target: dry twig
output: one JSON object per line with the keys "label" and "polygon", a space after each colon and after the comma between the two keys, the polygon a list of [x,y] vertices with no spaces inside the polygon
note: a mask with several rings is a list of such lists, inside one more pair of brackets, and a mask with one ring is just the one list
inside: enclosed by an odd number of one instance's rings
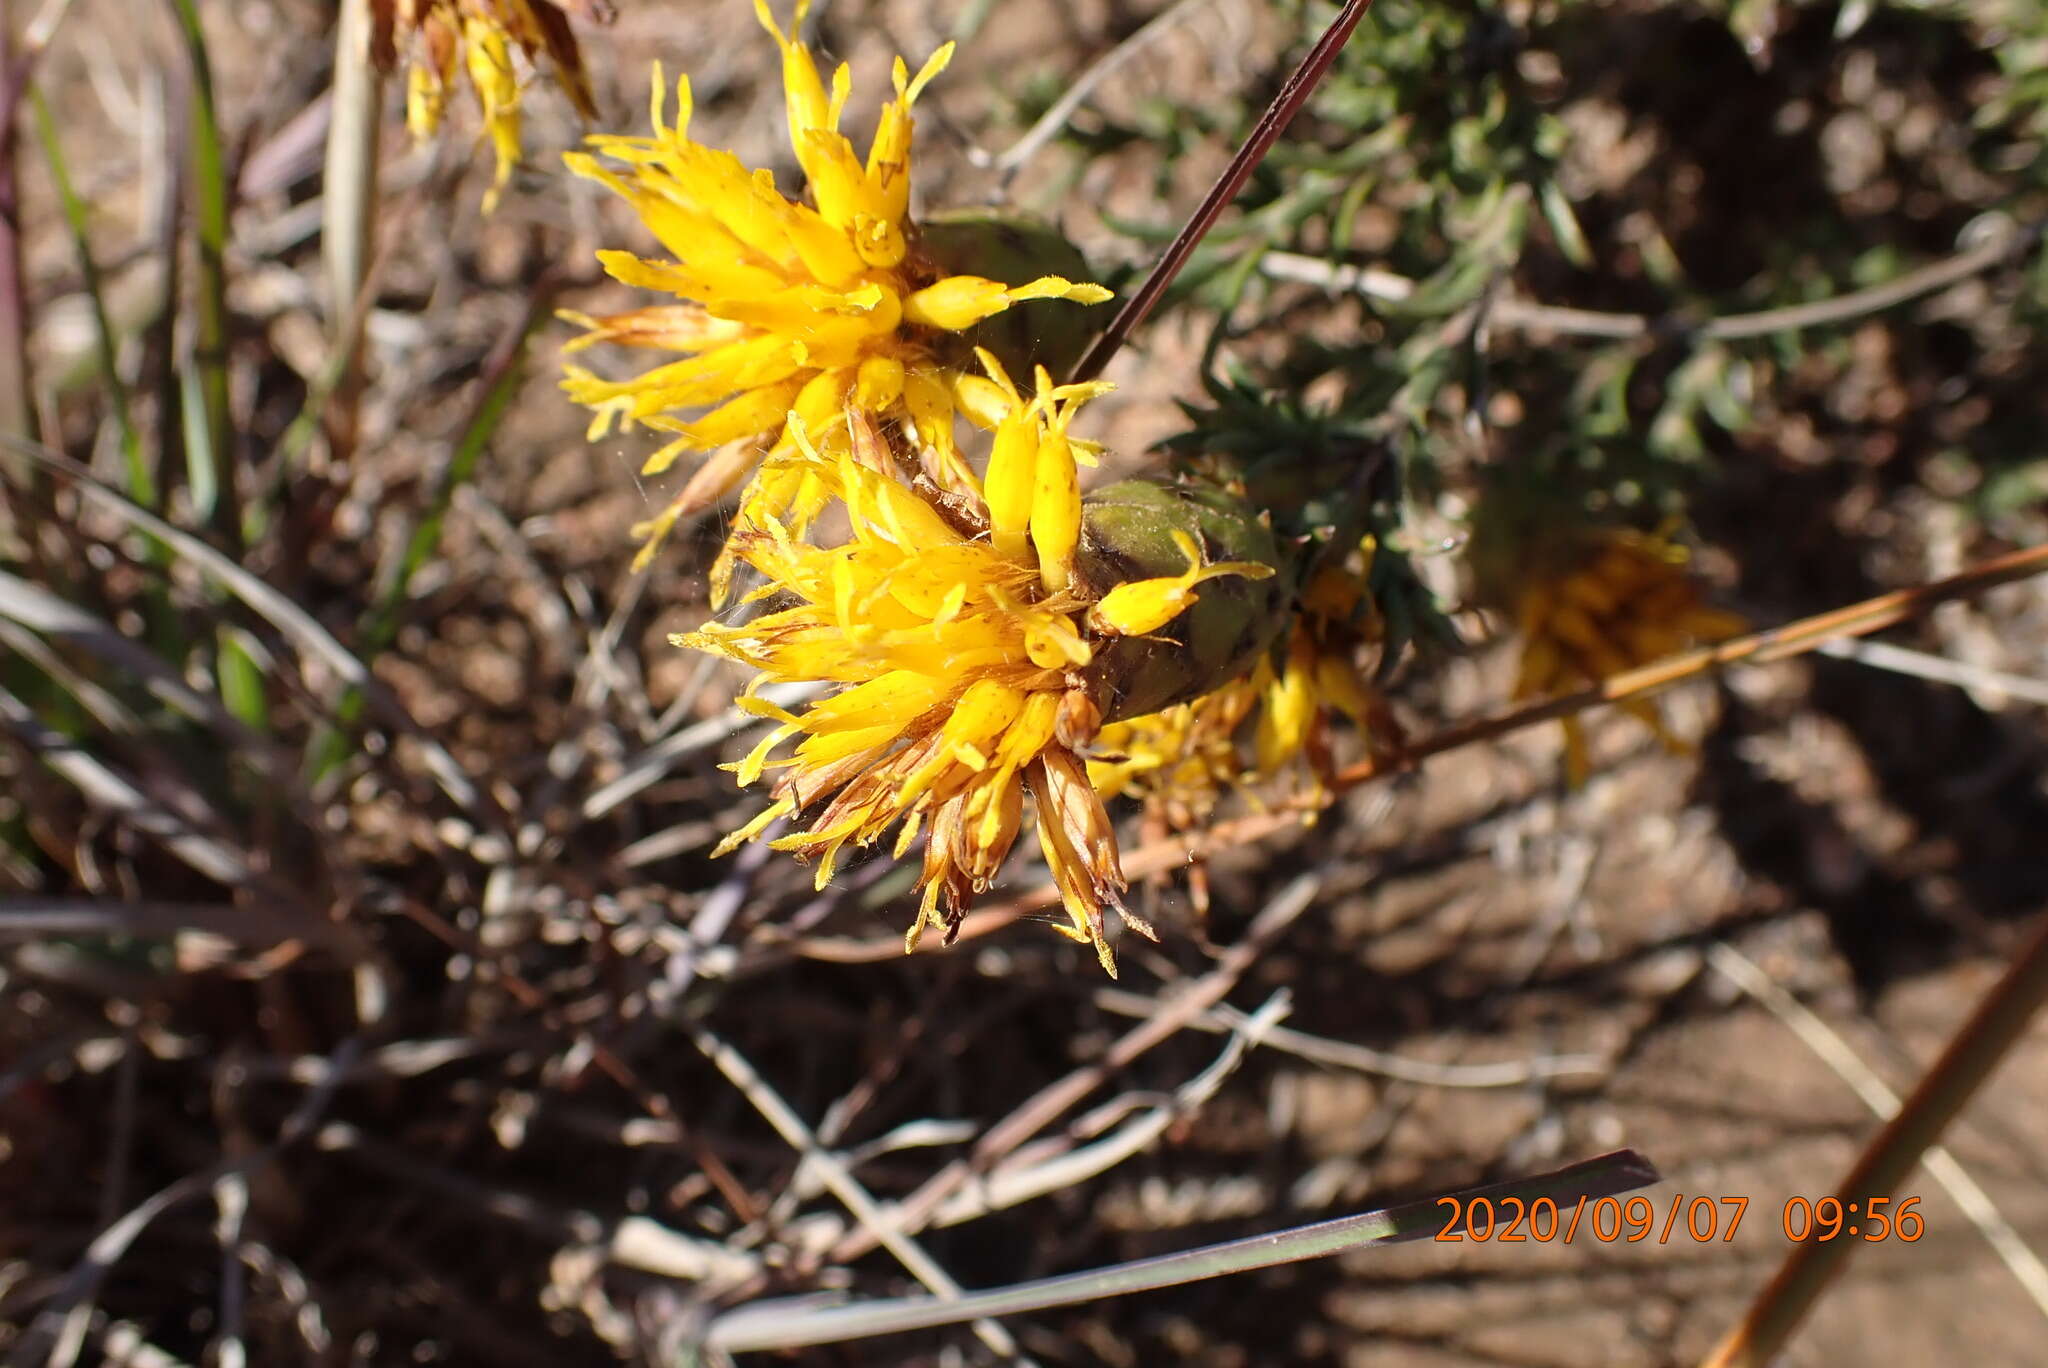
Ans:
{"label": "dry twig", "polygon": [[[1488,319],[1494,325],[1528,331],[1619,340],[1661,336],[1688,336],[1704,341],[1745,340],[1801,329],[1841,325],[1933,294],[2026,254],[2048,233],[2048,220],[2021,227],[2003,219],[1985,220],[1974,235],[1981,239],[1948,257],[1906,273],[1890,281],[1810,303],[1741,314],[1696,319],[1677,313],[1658,316],[1610,313],[1542,304],[1510,295],[1492,300]],[[1258,269],[1271,278],[1316,286],[1337,293],[1357,293],[1397,304],[1411,298],[1420,287],[1414,280],[1381,269],[1339,264],[1297,253],[1272,251],[1261,254]]]}
{"label": "dry twig", "polygon": [[[2048,998],[2048,918],[2042,918],[2026,943],[1904,1103],[1868,1145],[1835,1191],[1845,1209],[1868,1209],[1872,1198],[1889,1197],[2011,1050]],[[1842,1273],[1861,1240],[1824,1240],[1811,1232],[1809,1238],[1795,1247],[1740,1320],[1704,1362],[1703,1368],[1762,1368],[1773,1361],[1833,1279]]]}
{"label": "dry twig", "polygon": [[[1745,992],[1779,1020],[1854,1091],[1875,1116],[1887,1120],[1898,1114],[1899,1098],[1840,1035],[1751,960],[1726,943],[1715,943],[1706,949],[1708,965]],[[1993,1200],[1945,1147],[1932,1145],[1925,1154],[1926,1167],[1969,1218],[2044,1315],[2048,1315],[2048,1269],[1999,1210]]]}

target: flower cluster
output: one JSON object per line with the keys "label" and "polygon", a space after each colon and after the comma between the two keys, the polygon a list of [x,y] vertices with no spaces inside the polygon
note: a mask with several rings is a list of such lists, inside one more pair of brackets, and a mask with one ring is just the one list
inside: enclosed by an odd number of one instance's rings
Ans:
{"label": "flower cluster", "polygon": [[[749,571],[741,614],[676,638],[759,672],[738,703],[774,726],[733,770],[770,799],[720,850],[758,838],[813,862],[821,888],[846,853],[890,840],[899,859],[922,843],[921,904],[907,943],[934,926],[950,937],[1030,824],[1069,915],[1065,930],[1116,972],[1104,919],[1111,910],[1149,936],[1122,906],[1125,882],[1105,797],[1128,792],[1191,826],[1222,791],[1305,758],[1314,774],[1327,772],[1326,719],[1334,709],[1365,721],[1371,708],[1352,668],[1371,619],[1359,564],[1308,576],[1237,481],[1190,469],[1178,480],[1127,480],[1083,497],[1079,475],[1100,452],[1072,426],[1104,384],[1056,384],[1043,362],[1061,349],[1059,327],[997,328],[990,320],[1035,301],[1102,302],[1106,289],[1035,267],[1063,259],[1042,237],[1010,224],[909,217],[912,106],[952,53],[944,47],[914,75],[902,60],[865,159],[838,130],[852,82],[843,66],[830,79],[757,0],[759,19],[780,49],[792,146],[808,183],[808,203],[785,197],[768,175],[690,137],[690,85],[679,82],[674,122],[657,72],[651,138],[596,136],[568,165],[623,197],[670,255],[662,261],[609,251],[599,256],[613,278],[675,298],[612,316],[569,315],[585,329],[571,351],[602,342],[669,353],[675,358],[624,381],[569,366],[563,389],[595,412],[593,438],[624,422],[670,435],[645,468],[657,474],[689,451],[713,453],[642,536],[642,565],[680,517],[745,488],[712,577],[714,604],[723,605]],[[761,684],[823,683],[825,695],[797,710],[770,704]],[[954,431],[960,418],[989,433],[986,466],[970,463]],[[1012,379],[1003,357],[1029,360],[1029,389]]]}
{"label": "flower cluster", "polygon": [[609,0],[372,0],[373,51],[381,69],[394,69],[402,50],[409,59],[407,102],[408,124],[415,136],[424,139],[438,131],[458,72],[465,73],[480,105],[486,134],[494,148],[497,169],[483,206],[490,213],[519,160],[521,140],[520,83],[512,60],[515,50],[531,66],[545,53],[556,80],[584,119],[597,117],[588,76],[567,15],[593,22],[609,22],[613,13]]}
{"label": "flower cluster", "polygon": [[[570,315],[587,330],[572,349],[604,341],[678,356],[631,379],[614,381],[571,366],[563,389],[594,412],[592,440],[619,423],[642,423],[672,436],[644,465],[648,475],[666,471],[685,451],[714,452],[665,511],[635,531],[643,538],[642,565],[680,516],[707,507],[745,483],[766,453],[788,454],[798,424],[820,433],[847,407],[908,425],[933,457],[940,486],[958,494],[976,485],[955,444],[953,417],[979,387],[960,335],[1020,302],[1053,299],[1095,304],[1110,297],[1101,286],[1049,274],[1012,282],[950,271],[926,249],[909,209],[914,102],[952,57],[948,43],[912,75],[901,58],[865,159],[839,129],[852,81],[842,64],[826,82],[807,46],[784,33],[761,0],[759,19],[780,49],[791,145],[809,187],[809,204],[778,192],[769,174],[690,138],[691,96],[687,78],[678,83],[675,122],[667,122],[664,80],[655,73],[652,137],[597,136],[568,165],[623,197],[670,256],[660,261],[617,250],[599,253],[606,271],[625,284],[674,296],[674,301],[601,317]],[[746,499],[756,522],[796,510],[808,469],[772,461]],[[714,594],[722,600],[729,584],[731,556],[714,573]]]}
{"label": "flower cluster", "polygon": [[726,851],[784,821],[797,827],[770,843],[815,861],[821,888],[845,846],[871,847],[894,827],[899,858],[923,835],[922,903],[907,944],[933,924],[952,934],[974,895],[989,888],[1023,827],[1028,791],[1036,834],[1071,921],[1065,933],[1093,946],[1106,970],[1116,972],[1103,913],[1122,909],[1124,885],[1114,830],[1084,758],[1104,719],[1128,693],[1119,644],[1162,645],[1155,632],[1191,614],[1194,584],[1231,577],[1250,583],[1272,576],[1271,565],[1254,561],[1207,564],[1186,532],[1184,570],[1122,581],[1101,595],[1090,587],[1088,534],[1067,421],[1101,385],[1054,387],[1041,375],[1038,394],[1001,418],[981,495],[935,502],[906,480],[898,452],[865,410],[849,407],[814,438],[806,418],[790,416],[787,447],[769,458],[768,472],[810,483],[844,514],[848,538],[825,547],[800,534],[790,515],[743,507],[730,546],[762,579],[763,614],[740,624],[711,623],[677,641],[758,668],[757,681],[826,681],[838,690],[796,713],[747,693],[739,705],[778,724],[735,769],[744,784],[774,773],[769,806],[725,842]]}
{"label": "flower cluster", "polygon": [[[1686,571],[1687,552],[1664,535],[1612,528],[1588,530],[1522,589],[1514,606],[1523,646],[1514,697],[1521,699],[1590,685],[1696,643],[1720,640],[1747,630],[1741,617],[1707,605]],[[1583,724],[1575,716],[1563,719],[1568,780],[1576,787],[1591,771]],[[1687,748],[1665,726],[1655,704],[1637,698],[1621,704],[1675,751]]]}

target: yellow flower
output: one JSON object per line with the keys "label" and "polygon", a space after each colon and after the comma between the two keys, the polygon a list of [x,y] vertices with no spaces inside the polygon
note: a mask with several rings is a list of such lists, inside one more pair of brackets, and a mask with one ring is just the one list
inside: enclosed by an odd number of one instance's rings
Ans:
{"label": "yellow flower", "polygon": [[[1720,640],[1747,630],[1740,616],[1708,606],[1685,571],[1687,552],[1664,536],[1623,529],[1602,529],[1588,533],[1573,553],[1538,575],[1521,591],[1515,607],[1523,646],[1514,696],[1519,699],[1582,688],[1702,641]],[[1591,764],[1581,721],[1565,718],[1567,780],[1576,787],[1589,775]],[[1654,703],[1636,698],[1620,705],[1647,725],[1667,747],[1680,752],[1689,748],[1667,730]]]}
{"label": "yellow flower", "polygon": [[[743,785],[771,778],[770,805],[722,844],[721,854],[785,821],[794,827],[770,843],[816,862],[821,888],[847,846],[870,847],[893,829],[899,858],[923,835],[922,903],[907,943],[933,925],[952,935],[974,896],[990,887],[1025,823],[1027,795],[1037,838],[1070,918],[1065,934],[1092,945],[1107,971],[1116,972],[1104,931],[1104,909],[1114,909],[1144,935],[1152,932],[1122,909],[1123,878],[1115,833],[1084,758],[1117,694],[1121,636],[1088,620],[1092,600],[1077,560],[1056,586],[1062,555],[1087,550],[1075,457],[1089,445],[1065,432],[1077,408],[1105,385],[1046,385],[1029,401],[1016,394],[991,358],[983,358],[1011,402],[985,484],[992,494],[935,497],[928,482],[904,478],[916,458],[869,411],[851,406],[816,433],[802,415],[790,416],[788,445],[768,458],[763,474],[809,489],[813,504],[837,504],[848,532],[844,541],[825,547],[798,533],[799,514],[743,504],[729,544],[765,583],[752,597],[768,610],[743,624],[712,623],[675,640],[750,665],[760,672],[738,705],[777,724],[734,769]],[[797,713],[759,698],[761,683],[824,682],[836,690]],[[1000,507],[992,492],[1009,480],[1031,491]],[[1207,569],[1249,578],[1271,575],[1270,565]],[[1180,588],[1186,574],[1138,581]]]}
{"label": "yellow flower", "polygon": [[512,56],[515,48],[530,65],[545,51],[556,79],[584,119],[597,117],[590,85],[566,11],[593,22],[609,22],[613,13],[609,0],[372,0],[373,50],[382,69],[393,68],[402,45],[410,57],[407,98],[408,124],[415,136],[424,140],[437,132],[459,69],[467,76],[481,108],[486,133],[494,148],[497,169],[483,201],[486,214],[493,210],[520,157],[520,87]]}
{"label": "yellow flower", "polygon": [[[842,687],[800,713],[785,712],[749,693],[740,705],[779,724],[736,769],[742,784],[779,770],[770,807],[724,842],[726,851],[788,817],[801,825],[771,844],[815,860],[821,888],[845,845],[870,846],[899,823],[898,856],[922,833],[926,837],[920,913],[907,938],[911,946],[928,924],[952,931],[975,894],[989,887],[1022,827],[1025,793],[1032,796],[1039,842],[1071,916],[1070,936],[1094,945],[1106,969],[1115,970],[1101,922],[1124,888],[1113,831],[1073,747],[1091,732],[1086,695],[1072,677],[1093,655],[1078,626],[1078,600],[1044,593],[1034,554],[1000,551],[975,528],[948,517],[890,472],[861,462],[854,452],[872,447],[854,432],[835,454],[813,442],[802,417],[791,418],[791,450],[770,464],[811,479],[843,506],[851,537],[832,548],[807,544],[777,518],[743,511],[733,549],[768,582],[755,597],[790,603],[740,625],[712,624],[677,640],[758,667],[758,681],[824,681]],[[857,410],[847,420],[855,430],[873,422]]]}
{"label": "yellow flower", "polygon": [[[914,428],[919,445],[933,452],[934,476],[951,493],[979,495],[979,485],[958,454],[952,428],[968,348],[957,335],[1020,302],[1052,298],[1093,304],[1111,297],[1104,288],[1050,274],[1015,285],[971,275],[949,275],[923,251],[909,209],[912,108],[923,89],[950,61],[952,44],[940,48],[913,77],[900,57],[865,161],[838,128],[852,82],[843,64],[826,84],[808,48],[782,32],[762,0],[755,0],[759,20],[780,48],[791,144],[809,185],[811,204],[797,203],[777,191],[769,174],[688,137],[692,98],[687,78],[678,83],[676,122],[666,123],[663,78],[655,72],[652,137],[594,136],[594,153],[570,154],[570,167],[624,197],[672,259],[653,260],[616,250],[598,254],[607,271],[621,282],[684,300],[605,317],[568,316],[588,331],[564,350],[606,341],[678,354],[680,358],[619,382],[570,366],[562,386],[573,399],[595,410],[590,437],[604,436],[615,422],[642,423],[673,435],[644,465],[647,475],[664,471],[686,451],[731,450],[636,534],[645,538],[642,565],[679,517],[715,502],[747,479],[764,447],[786,454],[797,422],[820,433],[849,405]],[[757,521],[789,513],[809,472],[798,465],[772,462],[749,497]],[[722,601],[730,562],[714,576],[714,596]]]}
{"label": "yellow flower", "polygon": [[1089,757],[1089,779],[1105,798],[1128,796],[1141,800],[1169,831],[1186,831],[1206,823],[1222,793],[1243,786],[1249,778],[1237,734],[1256,709],[1273,680],[1270,664],[1262,659],[1251,676],[1230,682],[1194,700],[1142,716],[1107,724],[1101,729]]}
{"label": "yellow flower", "polygon": [[1187,569],[1179,575],[1116,585],[1088,610],[1088,624],[1097,630],[1131,637],[1152,634],[1193,605],[1196,598],[1194,585],[1213,578],[1232,575],[1255,579],[1272,575],[1273,567],[1251,562],[1238,561],[1204,564],[1202,552],[1190,535],[1177,529],[1170,536],[1187,560]]}

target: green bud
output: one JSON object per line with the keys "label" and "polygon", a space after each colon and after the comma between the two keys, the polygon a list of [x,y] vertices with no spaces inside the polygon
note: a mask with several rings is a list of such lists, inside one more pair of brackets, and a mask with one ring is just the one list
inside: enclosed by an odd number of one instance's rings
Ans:
{"label": "green bud", "polygon": [[1172,483],[1132,479],[1099,490],[1084,500],[1082,534],[1076,564],[1078,586],[1096,598],[1122,583],[1181,574],[1189,567],[1172,533],[1182,531],[1201,548],[1206,562],[1249,561],[1274,567],[1272,577],[1221,576],[1198,585],[1196,602],[1153,636],[1101,638],[1094,642],[1095,657],[1083,672],[1105,722],[1138,716],[1193,699],[1251,671],[1288,624],[1290,564],[1275,541],[1267,519],[1243,499],[1210,481],[1191,478]]}

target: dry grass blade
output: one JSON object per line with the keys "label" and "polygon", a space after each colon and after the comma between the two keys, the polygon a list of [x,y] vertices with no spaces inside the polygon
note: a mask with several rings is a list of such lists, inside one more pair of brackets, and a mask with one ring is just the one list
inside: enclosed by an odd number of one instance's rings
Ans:
{"label": "dry grass blade", "polygon": [[[909,1237],[889,1224],[879,1204],[842,1162],[819,1143],[814,1133],[739,1051],[700,1026],[687,1028],[693,1044],[759,1112],[858,1221],[901,1265],[939,1298],[953,1302],[962,1296],[961,1288],[941,1266]],[[1017,1358],[1019,1348],[1006,1330],[990,1321],[976,1320],[975,1333],[992,1351],[1007,1358]]]}
{"label": "dry grass blade", "polygon": [[1877,668],[1986,693],[1998,694],[2031,703],[2048,706],[2048,682],[1958,662],[1930,653],[1899,647],[1886,642],[1838,641],[1819,647],[1820,653]]}
{"label": "dry grass blade", "polygon": [[369,275],[378,200],[378,151],[382,80],[371,58],[372,23],[369,0],[344,0],[336,23],[334,76],[329,129],[322,178],[322,249],[326,268],[335,379],[330,413],[343,453],[353,446],[357,384],[356,367],[362,335],[362,312],[355,305]]}
{"label": "dry grass blade", "polygon": [[73,1368],[93,1320],[92,1300],[103,1281],[143,1231],[160,1216],[183,1203],[209,1195],[223,1179],[247,1174],[270,1162],[281,1149],[303,1137],[326,1108],[359,1048],[359,1041],[349,1040],[334,1052],[335,1067],[326,1081],[314,1088],[285,1121],[274,1141],[247,1155],[224,1160],[170,1183],[97,1234],[63,1285],[16,1344],[7,1368]]}
{"label": "dry grass blade", "polygon": [[[683,761],[760,722],[761,718],[730,708],[722,714],[673,733],[629,760],[622,774],[588,794],[579,809],[584,820],[593,821],[603,817],[666,776]],[[759,696],[779,707],[793,708],[816,694],[819,687],[808,684],[784,684],[762,688]]]}
{"label": "dry grass blade", "polygon": [[[2048,918],[2042,918],[2026,943],[1897,1112],[1865,1149],[1835,1191],[1847,1210],[1852,1202],[1866,1210],[1872,1198],[1889,1197],[2017,1042],[2048,998]],[[1861,1241],[1811,1238],[1795,1247],[1734,1328],[1704,1362],[1705,1368],[1760,1368],[1773,1362],[1832,1280],[1841,1274]]]}
{"label": "dry grass blade", "polygon": [[[845,1306],[775,1303],[739,1308],[711,1323],[705,1346],[727,1352],[792,1348],[957,1323],[970,1317],[1011,1315],[1192,1282],[1313,1258],[1326,1257],[1361,1247],[1427,1237],[1443,1227],[1442,1199],[1434,1197],[1364,1214],[1158,1257],[967,1296],[951,1303],[925,1298]],[[1537,1176],[1449,1194],[1463,1201],[1519,1199],[1526,1204],[1547,1197],[1561,1206],[1633,1190],[1659,1181],[1659,1174],[1641,1155],[1626,1149]]]}
{"label": "dry grass blade", "polygon": [[[1868,1108],[1882,1120],[1897,1115],[1900,1100],[1856,1052],[1818,1016],[1770,978],[1761,967],[1726,943],[1716,943],[1706,950],[1709,965],[1765,1007],[1855,1091]],[[1993,1200],[1945,1147],[1935,1146],[1926,1151],[1927,1168],[1979,1230],[2042,1313],[2048,1317],[2048,1269],[1999,1210]]]}
{"label": "dry grass blade", "polygon": [[0,943],[19,940],[119,936],[146,939],[170,939],[193,932],[239,946],[259,948],[296,940],[356,956],[364,951],[360,939],[348,926],[319,919],[278,903],[240,906],[222,903],[183,903],[144,899],[113,900],[81,898],[0,898]]}
{"label": "dry grass blade", "polygon": [[[970,1157],[950,1163],[931,1176],[891,1214],[893,1227],[913,1231],[923,1228],[953,1194],[1056,1119],[1137,1058],[1180,1031],[1186,1023],[1218,1004],[1266,949],[1314,902],[1321,888],[1321,875],[1310,873],[1291,880],[1251,921],[1241,939],[1224,951],[1215,967],[1158,1007],[1153,1016],[1113,1043],[1100,1060],[1075,1070],[1032,1095],[984,1133]],[[847,1262],[872,1248],[871,1236],[856,1230],[840,1241],[829,1255],[836,1262]]]}
{"label": "dry grass blade", "polygon": [[178,672],[153,651],[115,631],[109,624],[41,587],[0,570],[0,615],[43,635],[85,651],[139,679],[152,696],[195,721],[218,731],[222,740],[233,745],[238,756],[262,766],[272,779],[290,784],[290,772],[274,742],[248,726],[212,697],[188,686]]}
{"label": "dry grass blade", "polygon": [[25,703],[5,688],[0,688],[0,727],[12,733],[27,750],[76,787],[89,802],[147,834],[196,871],[217,882],[233,887],[263,887],[267,882],[253,868],[247,854],[195,829],[186,818],[147,796],[140,787],[38,720]]}
{"label": "dry grass blade", "polygon": [[[1873,286],[1793,307],[1707,318],[1607,313],[1548,305],[1510,296],[1493,300],[1488,307],[1488,325],[1562,335],[1622,340],[1667,335],[1690,335],[1705,341],[1732,341],[1852,322],[1941,291],[2027,254],[2048,232],[2048,221],[2021,226],[2001,219],[1955,254]],[[1394,303],[1408,300],[1420,287],[1417,281],[1381,269],[1352,266],[1291,252],[1266,252],[1259,258],[1258,269],[1269,277],[1339,292],[1355,292]]]}
{"label": "dry grass blade", "polygon": [[[1432,1087],[1489,1089],[1521,1086],[1547,1078],[1596,1075],[1605,1071],[1609,1062],[1596,1055],[1546,1056],[1488,1064],[1441,1064],[1385,1052],[1350,1042],[1326,1039],[1291,1028],[1277,1026],[1265,1032],[1261,1041],[1266,1047],[1316,1063]],[[1093,999],[1103,1009],[1127,1016],[1148,1017],[1157,1007],[1150,998],[1116,989],[1098,989]],[[1188,1021],[1188,1028],[1213,1033],[1230,1033],[1245,1029],[1249,1019],[1238,1010],[1224,1004]]]}
{"label": "dry grass blade", "polygon": [[1179,0],[1149,20],[1076,77],[1058,99],[1013,144],[987,161],[1003,174],[1003,186],[1007,187],[1012,178],[1057,136],[1073,116],[1108,79],[1197,10],[1214,0]]}
{"label": "dry grass blade", "polygon": [[999,1168],[949,1201],[935,1216],[931,1225],[940,1228],[961,1224],[1051,1193],[1072,1188],[1112,1169],[1158,1140],[1175,1122],[1192,1114],[1212,1097],[1252,1048],[1270,1043],[1270,1035],[1292,1006],[1284,988],[1253,1013],[1241,1015],[1240,1024],[1230,1030],[1226,1046],[1212,1063],[1164,1099],[1151,1104],[1104,1139],[1035,1164]]}

